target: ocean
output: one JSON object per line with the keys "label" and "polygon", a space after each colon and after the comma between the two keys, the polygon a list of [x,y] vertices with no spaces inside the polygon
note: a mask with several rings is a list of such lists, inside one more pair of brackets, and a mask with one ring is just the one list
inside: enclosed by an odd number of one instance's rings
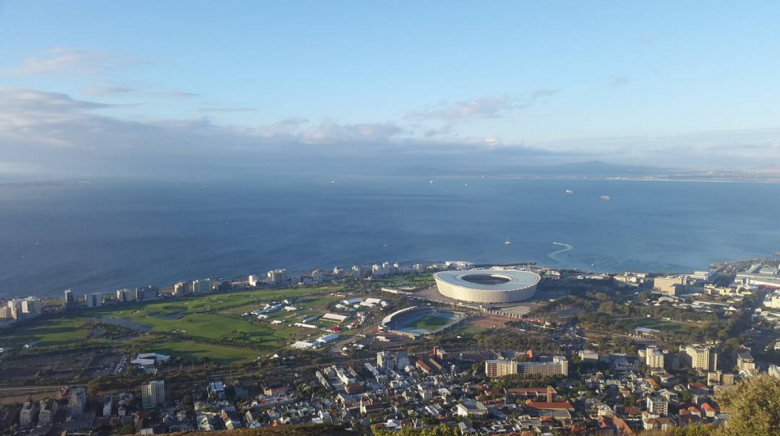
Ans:
{"label": "ocean", "polygon": [[268,269],[281,268],[296,271],[389,261],[393,262],[468,260],[478,263],[507,263],[530,260],[542,265],[598,271],[689,271],[705,269],[711,262],[769,256],[780,249],[780,185],[773,184],[469,178],[436,178],[398,177],[251,177],[236,181],[226,175],[224,179],[206,182],[126,182],[102,180],[58,186],[0,187],[0,296],[57,295],[71,287],[76,293],[107,292],[150,284],[165,287],[180,280],[264,274]]}

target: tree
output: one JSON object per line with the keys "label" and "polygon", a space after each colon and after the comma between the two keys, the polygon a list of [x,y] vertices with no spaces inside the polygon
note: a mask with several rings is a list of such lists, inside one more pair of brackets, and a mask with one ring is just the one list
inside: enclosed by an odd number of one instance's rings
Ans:
{"label": "tree", "polygon": [[749,378],[726,392],[720,400],[720,404],[728,409],[729,418],[718,433],[723,436],[775,436],[780,426],[780,379],[766,375],[762,375]]}

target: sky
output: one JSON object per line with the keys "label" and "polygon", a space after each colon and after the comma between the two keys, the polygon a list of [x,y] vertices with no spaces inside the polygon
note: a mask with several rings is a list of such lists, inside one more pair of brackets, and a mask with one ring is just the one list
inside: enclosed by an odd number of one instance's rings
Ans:
{"label": "sky", "polygon": [[753,168],[780,164],[780,8],[780,2],[606,2],[312,1],[63,2],[59,1],[0,1],[0,179],[45,178],[117,174],[176,173],[176,168],[326,168],[333,173],[355,171],[371,164],[378,169],[416,167],[456,172],[471,167],[542,165],[595,160],[621,164],[700,168]]}

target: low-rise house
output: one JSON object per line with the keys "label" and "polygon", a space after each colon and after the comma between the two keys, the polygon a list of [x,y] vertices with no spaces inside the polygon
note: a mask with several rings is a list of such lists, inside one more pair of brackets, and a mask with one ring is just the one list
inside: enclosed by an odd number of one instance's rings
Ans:
{"label": "low-rise house", "polygon": [[455,411],[457,415],[462,417],[475,416],[481,416],[487,414],[488,410],[486,406],[481,402],[473,400],[468,399],[461,402],[463,403],[457,405]]}

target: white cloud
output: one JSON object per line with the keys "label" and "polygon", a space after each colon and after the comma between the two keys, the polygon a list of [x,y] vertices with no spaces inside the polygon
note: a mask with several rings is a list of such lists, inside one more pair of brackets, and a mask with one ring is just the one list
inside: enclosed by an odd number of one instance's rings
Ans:
{"label": "white cloud", "polygon": [[331,120],[326,120],[315,128],[304,132],[302,137],[306,143],[312,143],[334,144],[341,143],[356,143],[365,142],[370,143],[385,142],[402,133],[403,129],[391,122],[379,123],[341,124]]}
{"label": "white cloud", "polygon": [[528,145],[486,134],[453,138],[438,136],[428,138],[416,136],[402,125],[391,121],[367,123],[343,123],[330,119],[314,123],[302,118],[290,118],[274,123],[251,126],[225,126],[213,123],[208,117],[175,120],[122,118],[109,115],[103,110],[117,106],[72,98],[68,94],[22,89],[0,89],[0,154],[3,162],[14,162],[49,173],[63,169],[84,171],[124,171],[154,167],[163,172],[175,167],[183,171],[190,165],[220,166],[261,162],[274,168],[291,168],[316,171],[325,168],[341,168],[344,172],[407,167],[417,164],[469,171],[475,168],[511,168],[528,164],[530,158],[556,159],[589,156],[613,158],[626,163],[641,162],[651,165],[676,166],[699,162],[737,164],[773,164],[780,160],[780,133],[776,130],[757,130],[703,133],[661,137],[638,137],[571,139]]}
{"label": "white cloud", "polygon": [[190,92],[174,91],[161,91],[159,92],[150,92],[147,94],[157,97],[165,98],[182,99],[190,99],[200,97],[200,94]]}
{"label": "white cloud", "polygon": [[502,112],[513,109],[516,101],[512,98],[507,96],[486,96],[473,99],[451,103],[443,103],[436,106],[418,110],[407,111],[406,118],[413,121],[420,121],[443,120],[449,122],[458,122],[471,120],[477,118],[488,118],[500,116]]}
{"label": "white cloud", "polygon": [[197,109],[198,112],[217,113],[232,113],[249,112],[253,112],[257,110],[253,108],[243,107],[205,107]]}
{"label": "white cloud", "polygon": [[56,48],[45,51],[41,56],[28,58],[22,61],[20,65],[0,71],[0,75],[15,76],[23,76],[44,74],[67,71],[73,71],[81,73],[98,73],[129,62],[129,60],[100,50],[75,48]]}
{"label": "white cloud", "polygon": [[125,94],[135,92],[137,89],[129,87],[119,86],[101,86],[97,87],[89,87],[82,90],[83,93],[87,95],[102,96],[108,96]]}
{"label": "white cloud", "polygon": [[480,119],[500,118],[508,112],[525,109],[533,105],[538,100],[556,95],[560,91],[553,89],[539,89],[522,96],[511,96],[507,95],[495,96],[484,96],[468,100],[452,102],[444,102],[438,105],[421,109],[408,111],[405,116],[406,120],[417,123],[440,122],[444,124],[439,128],[426,130],[425,136],[429,137],[449,133],[458,125]]}

